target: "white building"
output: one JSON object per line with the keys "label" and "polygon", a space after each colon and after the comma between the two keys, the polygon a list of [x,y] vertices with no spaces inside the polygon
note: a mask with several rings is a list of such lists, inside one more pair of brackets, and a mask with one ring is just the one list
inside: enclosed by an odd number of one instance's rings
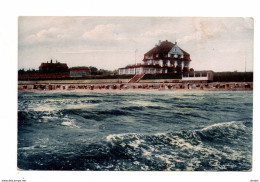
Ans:
{"label": "white building", "polygon": [[182,81],[185,82],[204,82],[213,81],[213,76],[214,72],[210,70],[206,70],[208,71],[195,71],[187,73],[184,73],[182,77]]}
{"label": "white building", "polygon": [[146,53],[144,55],[143,64],[131,65],[129,65],[123,68],[119,68],[119,74],[121,75],[125,75],[146,74],[150,74],[171,73],[176,73],[187,72],[189,71],[190,55],[179,47],[175,41],[175,44],[174,44],[166,40],[167,41],[159,41],[159,42],[156,46]]}

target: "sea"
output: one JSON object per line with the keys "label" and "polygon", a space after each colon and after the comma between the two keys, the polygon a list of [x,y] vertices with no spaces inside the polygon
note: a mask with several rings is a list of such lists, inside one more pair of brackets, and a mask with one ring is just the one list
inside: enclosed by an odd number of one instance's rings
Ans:
{"label": "sea", "polygon": [[121,91],[119,92],[48,92],[18,93],[18,128],[17,167],[22,170],[40,170],[115,171],[250,171],[252,167],[252,144],[253,92],[183,92],[165,91],[129,92]]}

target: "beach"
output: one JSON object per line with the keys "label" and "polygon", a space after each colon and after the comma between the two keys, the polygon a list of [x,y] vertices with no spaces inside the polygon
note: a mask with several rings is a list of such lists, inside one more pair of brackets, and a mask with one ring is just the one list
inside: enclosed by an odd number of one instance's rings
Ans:
{"label": "beach", "polygon": [[86,82],[87,83],[75,81],[62,81],[53,80],[49,81],[18,81],[18,92],[26,92],[49,91],[93,91],[97,92],[102,91],[100,92],[115,91],[128,91],[153,90],[157,90],[164,91],[162,90],[177,91],[253,91],[253,82],[213,82],[209,83],[183,82],[179,83],[169,82],[144,82],[140,83],[114,82],[109,83],[109,82],[90,83]]}

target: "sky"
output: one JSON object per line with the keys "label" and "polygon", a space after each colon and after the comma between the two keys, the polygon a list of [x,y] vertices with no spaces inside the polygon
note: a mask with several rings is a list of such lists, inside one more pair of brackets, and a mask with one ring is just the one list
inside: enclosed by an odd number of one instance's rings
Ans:
{"label": "sky", "polygon": [[41,63],[52,60],[67,63],[68,67],[81,66],[94,66],[100,69],[114,70],[130,64],[142,63],[143,55],[155,46],[159,40],[167,40],[173,42],[177,41],[179,47],[189,53],[191,57],[190,67],[195,70],[232,71],[253,71],[253,47],[254,23],[252,18],[246,18],[234,17],[230,18],[222,17],[217,18],[197,17],[40,17],[19,17],[18,24],[18,69],[38,69]]}

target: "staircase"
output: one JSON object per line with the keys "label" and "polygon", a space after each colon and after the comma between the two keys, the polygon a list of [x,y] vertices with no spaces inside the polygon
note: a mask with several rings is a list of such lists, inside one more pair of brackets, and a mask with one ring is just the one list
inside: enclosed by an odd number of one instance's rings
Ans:
{"label": "staircase", "polygon": [[127,83],[138,83],[141,79],[141,77],[142,79],[145,74],[136,74],[135,76],[131,78],[131,80]]}

